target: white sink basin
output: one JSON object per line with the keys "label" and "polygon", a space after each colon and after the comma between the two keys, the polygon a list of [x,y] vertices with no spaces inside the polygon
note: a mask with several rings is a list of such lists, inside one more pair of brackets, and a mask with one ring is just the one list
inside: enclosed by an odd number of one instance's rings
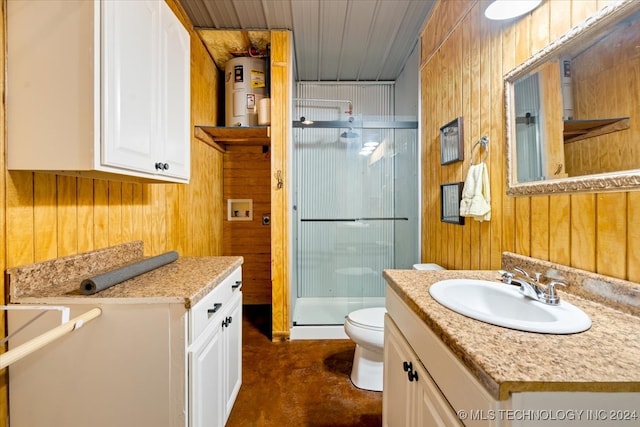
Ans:
{"label": "white sink basin", "polygon": [[523,331],[554,334],[568,334],[581,332],[590,328],[591,320],[583,311],[568,302],[561,300],[559,305],[553,306],[528,298],[521,294],[519,287],[485,280],[467,279],[449,279],[434,283],[429,290],[432,297],[441,304],[450,309],[471,318],[495,325]]}

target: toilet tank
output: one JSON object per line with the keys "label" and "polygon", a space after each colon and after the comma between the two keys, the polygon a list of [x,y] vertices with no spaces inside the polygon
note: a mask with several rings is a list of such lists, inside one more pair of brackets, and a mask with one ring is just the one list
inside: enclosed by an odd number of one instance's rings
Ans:
{"label": "toilet tank", "polygon": [[445,268],[437,264],[433,263],[417,263],[419,264],[414,264],[413,267],[416,270],[446,270]]}

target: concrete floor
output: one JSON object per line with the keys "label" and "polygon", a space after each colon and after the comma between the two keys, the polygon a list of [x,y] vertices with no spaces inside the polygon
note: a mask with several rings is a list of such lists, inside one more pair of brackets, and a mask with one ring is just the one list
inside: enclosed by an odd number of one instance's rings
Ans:
{"label": "concrete floor", "polygon": [[226,427],[274,426],[283,427],[355,427],[382,426],[382,393],[361,390],[352,385],[349,377],[355,345],[349,340],[304,340],[274,343],[270,339],[270,326],[271,318],[269,306],[243,306],[243,383]]}

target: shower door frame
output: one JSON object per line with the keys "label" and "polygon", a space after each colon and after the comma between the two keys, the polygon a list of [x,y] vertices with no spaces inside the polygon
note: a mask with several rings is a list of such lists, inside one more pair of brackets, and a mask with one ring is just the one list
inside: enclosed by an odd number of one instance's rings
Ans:
{"label": "shower door frame", "polygon": [[[292,299],[292,326],[301,326],[296,323],[294,309],[296,301],[299,297],[300,272],[299,265],[299,240],[301,233],[301,223],[306,222],[338,222],[345,226],[349,224],[366,226],[379,221],[408,221],[409,217],[383,216],[379,217],[373,216],[363,216],[343,218],[298,218],[299,211],[297,204],[299,200],[297,192],[299,188],[298,154],[294,153],[293,158],[295,163],[294,170],[297,178],[293,187],[296,192],[294,196],[295,203],[293,217],[293,223],[296,228],[292,249],[294,270],[292,275],[295,292]],[[394,136],[393,141],[395,151],[396,131],[404,129],[416,131],[412,134],[414,139],[412,147],[417,155],[418,135],[418,121],[357,120],[350,119],[349,121],[317,121],[308,126],[301,121],[293,121],[293,128],[325,128],[352,129],[362,132],[371,129],[392,131]],[[349,308],[343,309],[346,315],[349,311],[366,306],[362,295],[346,296],[349,300],[358,299],[362,301],[344,301]],[[371,298],[369,305],[379,306],[384,303],[384,286],[379,295]],[[307,324],[301,324],[306,326],[317,325],[339,325],[344,321],[340,320],[328,323],[323,322]],[[394,248],[389,256],[393,264],[397,263],[395,251]],[[392,164],[394,185],[397,174],[395,162]],[[395,187],[391,192],[393,199],[392,204],[393,210],[395,214]],[[391,230],[391,242],[394,238],[396,225],[394,224]],[[381,271],[371,271],[380,277],[376,279],[383,283],[381,276]],[[326,297],[333,298],[340,297],[340,294]],[[420,184],[416,182],[416,189]]]}

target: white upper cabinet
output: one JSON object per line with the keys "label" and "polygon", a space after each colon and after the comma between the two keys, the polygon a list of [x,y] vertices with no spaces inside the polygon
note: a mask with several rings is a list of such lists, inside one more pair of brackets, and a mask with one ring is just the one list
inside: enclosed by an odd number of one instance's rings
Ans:
{"label": "white upper cabinet", "polygon": [[8,166],[10,170],[45,171],[108,179],[138,179],[163,182],[188,182],[190,170],[190,36],[164,0],[121,1],[47,0],[49,1],[7,2],[8,81],[7,98]]}

